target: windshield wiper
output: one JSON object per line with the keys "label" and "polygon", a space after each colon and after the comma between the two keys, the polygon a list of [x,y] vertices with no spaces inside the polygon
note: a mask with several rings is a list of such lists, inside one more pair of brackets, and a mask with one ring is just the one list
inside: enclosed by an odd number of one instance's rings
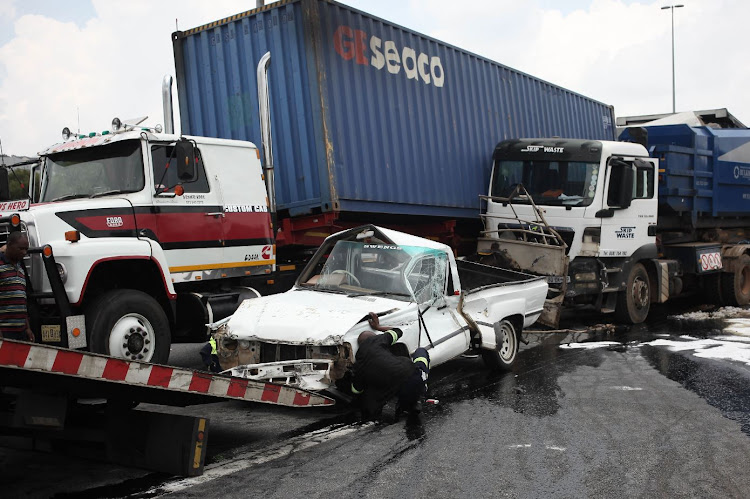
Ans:
{"label": "windshield wiper", "polygon": [[66,200],[80,198],[87,198],[90,196],[87,194],[83,194],[77,193],[79,194],[70,194],[62,196],[52,199],[52,202]]}
{"label": "windshield wiper", "polygon": [[94,193],[88,197],[92,198],[100,197],[113,194],[130,193],[136,191],[128,190],[121,190],[117,189],[116,190],[104,191],[105,192]]}
{"label": "windshield wiper", "polygon": [[373,292],[364,292],[348,294],[349,297],[373,296],[381,296],[390,295],[397,296],[410,297],[410,295],[406,293],[399,292],[383,291],[375,291]]}

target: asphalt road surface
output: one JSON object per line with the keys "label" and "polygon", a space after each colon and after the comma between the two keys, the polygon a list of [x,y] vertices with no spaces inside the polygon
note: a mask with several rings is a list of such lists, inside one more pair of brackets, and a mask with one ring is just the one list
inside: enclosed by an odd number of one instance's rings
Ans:
{"label": "asphalt road surface", "polygon": [[[750,345],[737,327],[730,331],[725,321],[705,318],[678,322],[657,314],[650,324],[615,333],[527,334],[530,344],[523,347],[513,373],[496,374],[485,370],[479,358],[462,358],[432,369],[429,396],[440,400],[437,406],[426,405],[420,418],[394,421],[393,406],[387,406],[383,423],[361,423],[344,404],[327,410],[281,409],[276,407],[227,402],[171,410],[208,416],[212,420],[204,475],[185,479],[66,456],[7,449],[0,454],[0,471],[8,496],[158,497],[434,497],[749,497],[750,477],[745,468],[750,456],[750,370],[742,355],[750,361]],[[175,345],[171,361],[188,367],[196,363],[198,345]]]}

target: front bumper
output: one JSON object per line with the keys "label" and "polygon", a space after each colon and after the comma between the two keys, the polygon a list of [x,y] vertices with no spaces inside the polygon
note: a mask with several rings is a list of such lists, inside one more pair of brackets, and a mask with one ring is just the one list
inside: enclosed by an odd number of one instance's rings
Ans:
{"label": "front bumper", "polygon": [[232,376],[261,381],[283,384],[293,387],[313,391],[320,391],[328,389],[333,383],[330,376],[331,371],[334,366],[334,361],[326,359],[301,359],[299,360],[283,361],[258,364],[250,364],[234,367],[223,372]]}

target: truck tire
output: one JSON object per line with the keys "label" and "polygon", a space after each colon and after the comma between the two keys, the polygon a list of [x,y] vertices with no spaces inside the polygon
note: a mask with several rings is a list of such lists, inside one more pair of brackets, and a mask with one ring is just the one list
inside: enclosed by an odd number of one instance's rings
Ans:
{"label": "truck tire", "polygon": [[733,306],[743,306],[750,303],[750,256],[744,253],[736,260],[733,272],[726,272],[721,274],[721,279],[722,297],[725,304]]}
{"label": "truck tire", "polygon": [[493,350],[481,349],[481,356],[486,366],[491,370],[495,370],[506,371],[510,369],[517,357],[519,346],[518,336],[515,325],[508,319],[504,319],[494,325],[495,331],[497,348]]}
{"label": "truck tire", "polygon": [[630,324],[638,324],[644,322],[648,314],[650,307],[651,298],[649,277],[643,264],[637,263],[631,269],[627,281],[625,290],[619,292],[617,298],[617,302],[615,310],[615,317],[620,322]]}
{"label": "truck tire", "polygon": [[88,306],[85,311],[91,351],[129,360],[166,364],[169,358],[171,340],[168,320],[164,311],[155,299],[140,290],[110,290]]}

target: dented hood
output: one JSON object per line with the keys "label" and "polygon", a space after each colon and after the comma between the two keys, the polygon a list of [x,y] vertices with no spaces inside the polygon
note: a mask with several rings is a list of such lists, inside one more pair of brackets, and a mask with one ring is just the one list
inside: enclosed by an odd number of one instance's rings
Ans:
{"label": "dented hood", "polygon": [[380,313],[406,307],[410,303],[382,297],[353,296],[302,289],[296,289],[285,293],[245,300],[240,306],[228,322],[228,336],[240,340],[261,341],[271,343],[333,345],[342,343],[342,336],[353,327],[364,320],[369,312]]}

